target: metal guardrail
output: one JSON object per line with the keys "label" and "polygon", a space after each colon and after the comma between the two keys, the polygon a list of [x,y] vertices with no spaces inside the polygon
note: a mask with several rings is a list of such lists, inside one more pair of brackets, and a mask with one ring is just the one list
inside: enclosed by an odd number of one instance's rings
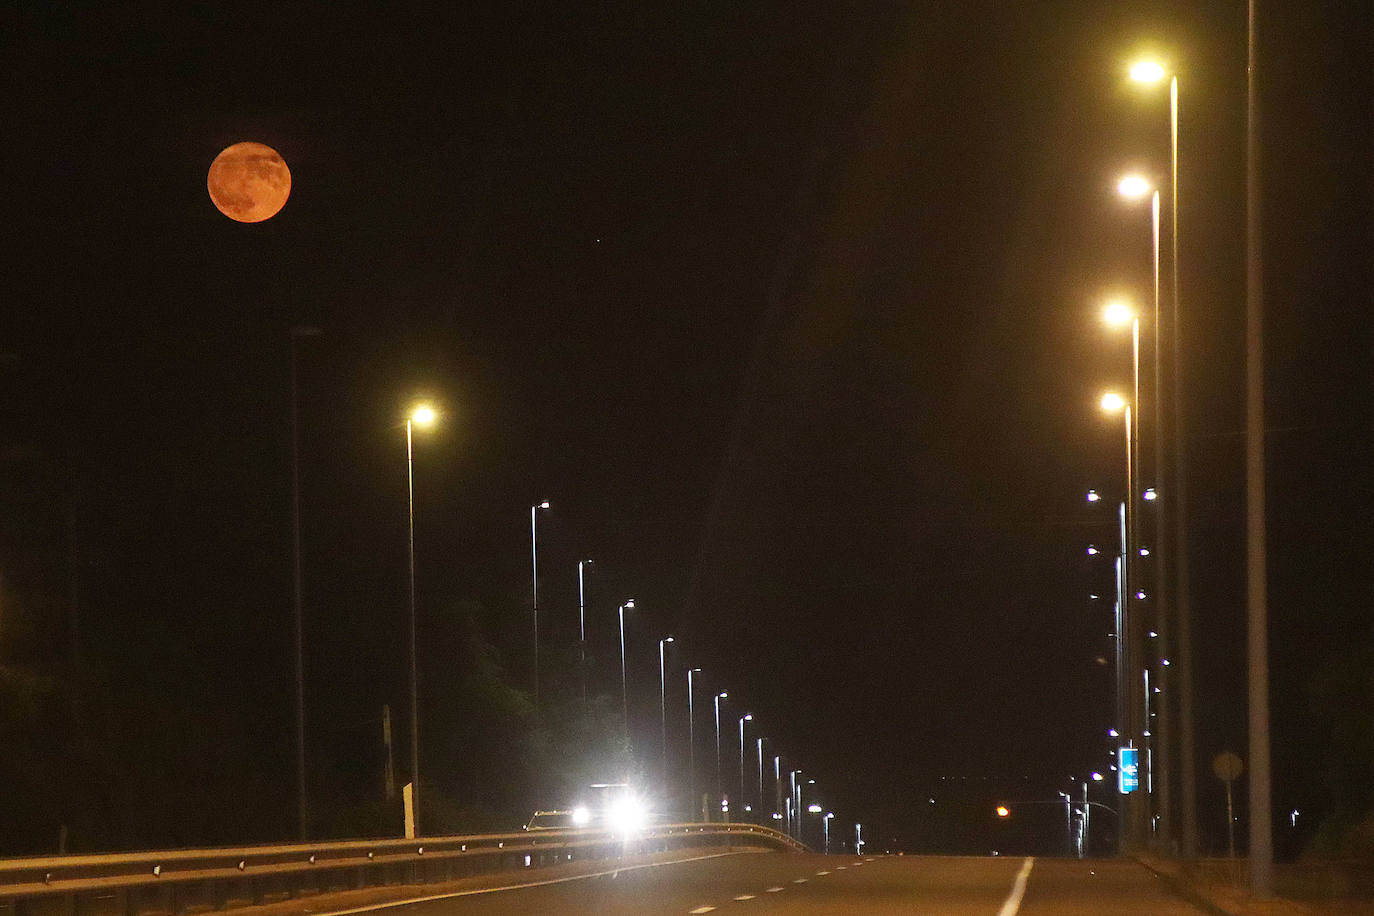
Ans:
{"label": "metal guardrail", "polygon": [[630,837],[599,830],[543,830],[509,834],[407,839],[356,840],[324,843],[28,858],[0,860],[0,916],[178,916],[348,890],[445,882],[474,875],[702,846],[735,845],[758,846],[786,851],[806,851],[806,846],[771,828],[747,824],[678,824],[649,828]]}

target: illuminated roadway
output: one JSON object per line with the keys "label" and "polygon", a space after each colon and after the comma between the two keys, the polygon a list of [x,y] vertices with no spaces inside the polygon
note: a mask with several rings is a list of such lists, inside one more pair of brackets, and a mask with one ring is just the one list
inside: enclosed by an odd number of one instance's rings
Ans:
{"label": "illuminated roadway", "polygon": [[545,876],[533,871],[511,876],[502,889],[466,890],[456,895],[373,908],[332,911],[336,913],[381,913],[390,916],[467,916],[471,914],[718,914],[722,916],[754,916],[758,914],[951,914],[955,916],[1179,916],[1204,913],[1169,892],[1159,879],[1135,862],[1106,860],[830,855],[747,852],[720,852],[678,862],[605,869],[581,877]]}

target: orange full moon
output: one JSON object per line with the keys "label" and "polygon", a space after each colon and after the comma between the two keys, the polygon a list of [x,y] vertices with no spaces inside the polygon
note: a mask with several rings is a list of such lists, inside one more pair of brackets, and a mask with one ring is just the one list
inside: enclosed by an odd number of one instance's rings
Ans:
{"label": "orange full moon", "polygon": [[271,147],[255,142],[240,142],[227,147],[215,157],[208,172],[207,187],[211,200],[220,212],[236,221],[251,223],[267,220],[279,212],[288,199],[291,187],[291,175],[282,157]]}

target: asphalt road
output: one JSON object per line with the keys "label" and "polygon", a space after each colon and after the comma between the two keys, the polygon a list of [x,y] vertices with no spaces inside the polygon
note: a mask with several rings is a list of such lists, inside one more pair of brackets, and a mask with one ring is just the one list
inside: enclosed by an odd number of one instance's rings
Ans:
{"label": "asphalt road", "polygon": [[[522,876],[524,884],[385,907],[385,916],[468,916],[472,914],[718,914],[725,916],[767,914],[950,914],[960,916],[1195,916],[1202,911],[1171,894],[1158,878],[1136,863],[1112,860],[883,856],[830,856],[755,852],[722,854],[680,862],[602,871],[590,876],[549,881],[532,872]],[[379,912],[371,908],[346,912]]]}

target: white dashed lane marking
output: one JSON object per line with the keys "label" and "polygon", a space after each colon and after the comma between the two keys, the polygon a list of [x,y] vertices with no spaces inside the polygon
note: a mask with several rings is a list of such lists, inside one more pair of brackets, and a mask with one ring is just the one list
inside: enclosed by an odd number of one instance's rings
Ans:
{"label": "white dashed lane marking", "polygon": [[733,900],[740,901],[745,901],[756,898],[754,894],[743,894],[742,895],[736,896]]}
{"label": "white dashed lane marking", "polygon": [[804,877],[800,877],[792,880],[794,881],[792,883],[798,884],[805,883],[809,880]]}
{"label": "white dashed lane marking", "polygon": [[704,914],[715,910],[716,906],[705,905],[696,908],[689,911],[690,914]]}
{"label": "white dashed lane marking", "polygon": [[780,886],[775,886],[766,889],[766,893],[775,893],[780,892],[784,890],[784,888]]}
{"label": "white dashed lane marking", "polygon": [[821,870],[816,873],[816,876],[825,876],[831,873],[826,870]]}

